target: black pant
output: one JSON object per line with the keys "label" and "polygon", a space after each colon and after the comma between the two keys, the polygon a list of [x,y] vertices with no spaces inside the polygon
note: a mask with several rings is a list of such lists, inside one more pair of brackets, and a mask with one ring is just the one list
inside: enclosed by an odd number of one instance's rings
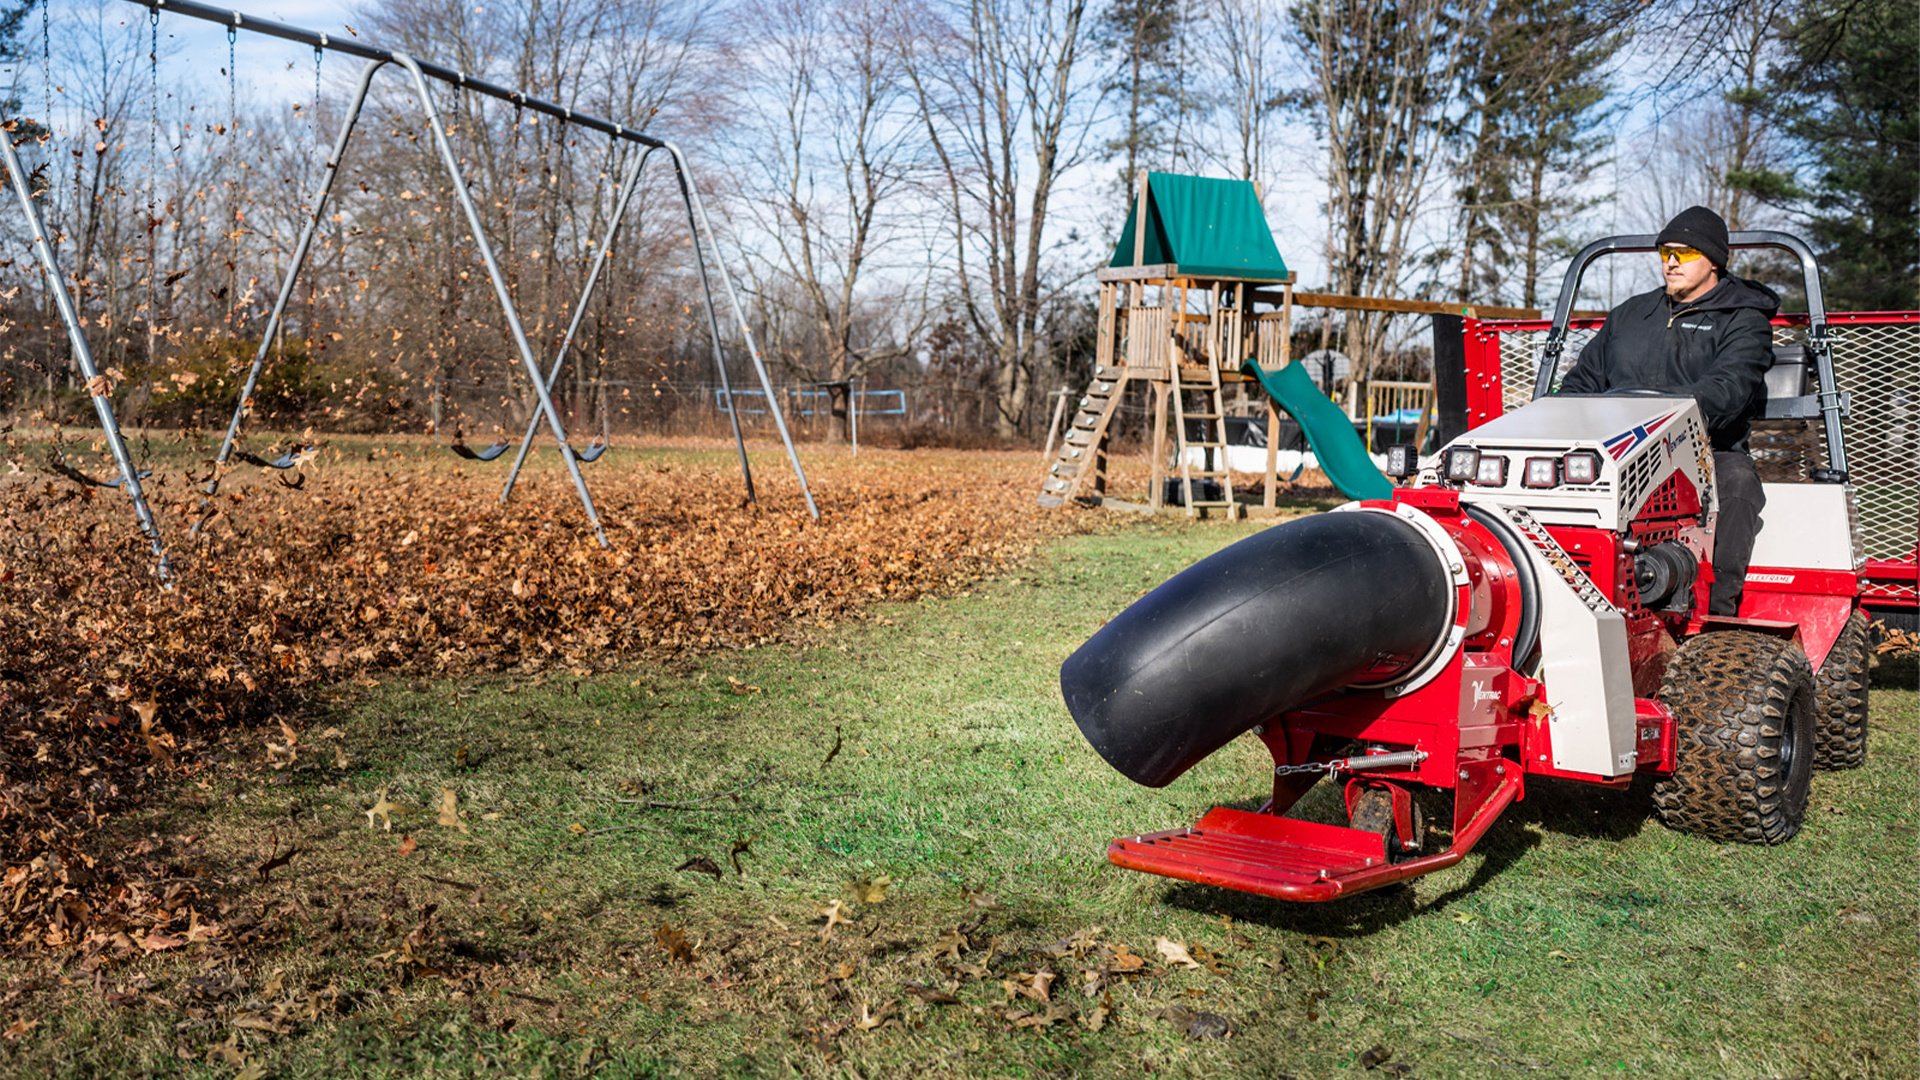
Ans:
{"label": "black pant", "polygon": [[1715,615],[1737,616],[1749,562],[1761,523],[1760,513],[1765,504],[1764,492],[1751,456],[1741,451],[1714,451],[1715,481],[1719,505],[1719,516],[1715,531],[1712,563],[1714,572],[1709,611]]}

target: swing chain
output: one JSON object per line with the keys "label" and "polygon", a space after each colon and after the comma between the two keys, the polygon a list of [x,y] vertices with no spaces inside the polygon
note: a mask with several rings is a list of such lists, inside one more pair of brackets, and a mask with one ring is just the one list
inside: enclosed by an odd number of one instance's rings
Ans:
{"label": "swing chain", "polygon": [[236,54],[237,29],[231,26],[225,30],[229,47],[229,61],[227,69],[229,88],[229,119],[228,134],[230,138],[237,133],[238,121],[237,117]]}

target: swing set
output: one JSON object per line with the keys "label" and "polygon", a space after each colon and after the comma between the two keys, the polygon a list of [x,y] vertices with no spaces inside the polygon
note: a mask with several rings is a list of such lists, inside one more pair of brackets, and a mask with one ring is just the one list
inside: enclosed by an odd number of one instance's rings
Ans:
{"label": "swing set", "polygon": [[[757,499],[739,417],[734,408],[712,278],[717,275],[811,517],[820,517],[765,364],[731,278],[719,256],[718,241],[680,148],[615,122],[588,115],[391,50],[187,0],[125,0],[148,9],[153,48],[149,56],[151,81],[158,87],[158,25],[162,12],[226,26],[229,40],[229,97],[233,99],[232,45],[242,31],[308,45],[314,50],[317,94],[321,59],[329,51],[365,61],[321,176],[309,200],[303,223],[202,495],[202,512],[191,531],[196,535],[211,515],[210,505],[231,459],[279,471],[299,465],[312,450],[299,446],[271,460],[237,448],[242,426],[316,235],[376,75],[389,66],[400,68],[409,78],[511,336],[517,356],[537,399],[499,499],[508,501],[544,419],[599,545],[610,546],[579,465],[600,459],[608,447],[604,403],[601,435],[587,448],[575,449],[551,396],[582,326],[649,159],[661,150],[671,162],[688,223],[712,349],[749,501]],[[516,113],[531,112],[608,136],[610,153],[623,142],[643,147],[638,163],[619,182],[615,204],[562,338],[543,373],[429,87],[434,82],[515,105]],[[149,473],[134,466],[113,408],[108,381],[99,374],[79,315],[10,132],[32,126],[8,123],[0,131],[0,159],[29,230],[33,249],[119,473],[113,480],[98,481],[69,466],[57,470],[90,484],[124,489],[154,556],[156,577],[170,589],[173,572],[141,480]],[[471,461],[492,461],[513,445],[503,441],[479,450],[456,440],[452,451]],[[148,219],[158,221],[151,194]],[[159,126],[156,104],[151,126]]]}

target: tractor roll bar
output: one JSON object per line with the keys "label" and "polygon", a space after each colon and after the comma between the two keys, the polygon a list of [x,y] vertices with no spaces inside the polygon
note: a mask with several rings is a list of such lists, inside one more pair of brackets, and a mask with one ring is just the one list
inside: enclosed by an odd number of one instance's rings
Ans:
{"label": "tractor roll bar", "polygon": [[[1812,250],[1797,236],[1777,230],[1745,230],[1729,233],[1730,250],[1779,249],[1798,258],[1808,305],[1809,329],[1807,349],[1815,368],[1819,409],[1823,422],[1829,468],[1813,470],[1812,479],[1819,482],[1845,483],[1848,477],[1842,428],[1847,403],[1837,389],[1818,261]],[[1603,255],[1653,252],[1657,246],[1656,234],[1631,234],[1603,238],[1587,245],[1576,254],[1563,279],[1533,389],[1535,400],[1550,393],[1564,348],[1573,306],[1584,271]]]}
{"label": "tractor roll bar", "polygon": [[[163,13],[173,13],[237,29],[242,29],[372,61],[397,62],[396,52],[219,7],[186,0],[126,0],[131,3]],[[460,71],[424,61],[415,61],[421,74],[493,98],[508,101],[527,110],[559,118],[567,122],[657,149],[666,148],[666,142],[621,125],[472,77]]]}

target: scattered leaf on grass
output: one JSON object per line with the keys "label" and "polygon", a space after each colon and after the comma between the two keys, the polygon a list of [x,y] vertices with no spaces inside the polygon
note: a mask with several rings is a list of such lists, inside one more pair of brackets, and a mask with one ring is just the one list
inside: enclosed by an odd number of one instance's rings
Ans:
{"label": "scattered leaf on grass", "polygon": [[142,949],[149,953],[170,950],[184,946],[188,943],[182,938],[159,931],[152,931],[138,941]]}
{"label": "scattered leaf on grass", "polygon": [[957,928],[948,931],[932,946],[931,953],[934,957],[958,960],[961,953],[971,946],[968,937]]}
{"label": "scattered leaf on grass", "polygon": [[1231,1025],[1225,1018],[1213,1013],[1190,1010],[1183,1006],[1174,1005],[1163,1010],[1156,1015],[1169,1023],[1189,1039],[1213,1039],[1227,1037],[1231,1032]]}
{"label": "scattered leaf on grass", "polygon": [[852,1026],[863,1031],[871,1031],[887,1023],[894,1006],[893,1002],[884,1003],[876,1010],[872,1010],[866,1002],[859,1005],[858,1017]]}
{"label": "scattered leaf on grass", "polygon": [[662,923],[655,930],[655,942],[672,960],[690,964],[694,962],[697,946],[688,941],[683,930],[668,923]]}
{"label": "scattered leaf on grass", "polygon": [[1146,962],[1144,957],[1131,952],[1130,948],[1123,943],[1116,943],[1112,948],[1112,956],[1107,969],[1116,974],[1129,974],[1141,970]]}
{"label": "scattered leaf on grass", "polygon": [[907,981],[902,988],[911,995],[931,1005],[945,1005],[958,1004],[960,999],[950,991],[937,989],[915,981]]}
{"label": "scattered leaf on grass", "polygon": [[1232,969],[1230,963],[1201,944],[1196,943],[1190,947],[1190,953],[1193,959],[1212,973],[1223,975],[1228,973]]}
{"label": "scattered leaf on grass", "polygon": [[375,804],[365,811],[370,828],[374,827],[377,818],[385,831],[391,831],[394,814],[402,809],[400,805],[389,801],[389,790],[383,789],[380,793]]}
{"label": "scattered leaf on grass", "polygon": [[1164,937],[1157,937],[1155,941],[1156,952],[1171,966],[1178,966],[1188,968],[1198,968],[1202,966],[1192,958],[1185,946]]}
{"label": "scattered leaf on grass", "polygon": [[1082,1023],[1091,1031],[1097,1032],[1102,1029],[1113,1011],[1110,997],[1102,995],[1099,1005],[1082,1015]]}
{"label": "scattered leaf on grass", "polygon": [[438,809],[438,824],[442,827],[456,829],[462,833],[466,833],[470,830],[460,816],[456,791],[452,788],[444,788],[441,793]]}
{"label": "scattered leaf on grass", "polygon": [[688,859],[675,868],[677,873],[690,871],[709,875],[718,881],[723,875],[722,869],[710,859],[704,856],[695,856]]}
{"label": "scattered leaf on grass", "polygon": [[848,882],[848,890],[856,903],[870,905],[882,903],[886,898],[886,893],[892,882],[891,876],[884,874],[859,878]]}
{"label": "scattered leaf on grass", "polygon": [[744,854],[750,854],[753,837],[733,841],[729,854],[729,859],[738,876],[744,876],[744,869],[740,857]]}
{"label": "scattered leaf on grass", "polygon": [[1002,980],[1002,987],[1009,1000],[1019,995],[1044,1003],[1050,1001],[1050,987],[1057,976],[1048,970],[1037,973],[1021,972],[1014,978]]}
{"label": "scattered leaf on grass", "polygon": [[404,834],[401,842],[398,848],[398,854],[403,857],[411,855],[417,848],[417,842],[411,834]]}
{"label": "scattered leaf on grass", "polygon": [[727,681],[733,693],[737,695],[747,695],[762,692],[763,688],[758,686],[747,683],[732,676],[727,676]]}
{"label": "scattered leaf on grass", "polygon": [[834,927],[850,922],[846,916],[844,901],[836,899],[819,909],[818,913],[825,918],[825,923],[820,933],[820,940],[824,942],[831,938]]}
{"label": "scattered leaf on grass", "polygon": [[1385,1065],[1393,1057],[1393,1052],[1379,1043],[1359,1054],[1357,1062],[1362,1069],[1369,1070],[1377,1069]]}

